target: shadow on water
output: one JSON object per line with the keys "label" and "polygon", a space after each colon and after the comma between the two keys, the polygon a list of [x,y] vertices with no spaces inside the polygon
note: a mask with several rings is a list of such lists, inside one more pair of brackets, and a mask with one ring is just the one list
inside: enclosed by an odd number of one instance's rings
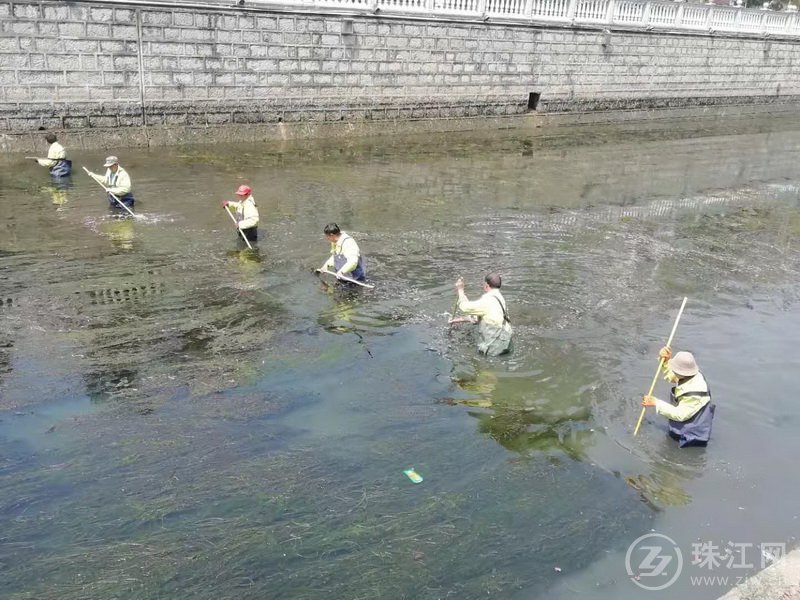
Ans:
{"label": "shadow on water", "polygon": [[[788,400],[793,365],[784,341],[800,328],[790,311],[796,304],[800,224],[797,122],[637,127],[563,128],[535,136],[529,131],[259,147],[205,147],[122,153],[144,213],[137,219],[114,220],[92,182],[76,177],[60,204],[37,170],[4,157],[0,169],[0,505],[0,586],[10,598],[306,598],[575,597],[570,589],[589,590],[592,598],[637,598],[620,559],[631,540],[657,526],[684,544],[701,534],[733,537],[744,510],[758,501],[744,482],[772,486],[789,467],[776,451],[767,453],[773,469],[756,458],[760,439],[792,450],[800,415]],[[720,401],[710,448],[680,451],[666,438],[660,418],[650,414],[639,438],[631,435],[659,347],[683,295],[691,299],[675,345],[696,351]],[[501,271],[516,337],[510,357],[479,358],[468,330],[446,327],[456,277],[464,275],[471,296],[487,271]],[[332,220],[351,233],[367,256],[372,291],[327,286],[309,273],[329,251],[320,229]],[[242,181],[253,187],[261,215],[258,247],[247,251],[218,205]],[[768,516],[748,512],[748,536],[787,532],[795,508],[775,498]],[[743,344],[758,350],[757,388],[777,400],[767,404],[735,387]],[[182,186],[183,195],[162,201],[163,180]],[[415,486],[402,473],[413,466],[425,479]],[[88,165],[103,157],[77,154]]]}
{"label": "shadow on water", "polygon": [[536,372],[499,372],[487,369],[485,364],[475,360],[475,371],[469,374],[456,372],[453,382],[466,394],[468,398],[446,398],[447,403],[481,408],[485,410],[468,412],[478,421],[478,431],[488,435],[504,447],[523,456],[534,456],[544,453],[580,460],[585,458],[585,446],[592,444],[592,404],[588,394],[597,382],[596,375],[592,375],[592,365],[582,361],[580,353],[574,349],[555,344],[541,347],[542,358],[536,363]]}

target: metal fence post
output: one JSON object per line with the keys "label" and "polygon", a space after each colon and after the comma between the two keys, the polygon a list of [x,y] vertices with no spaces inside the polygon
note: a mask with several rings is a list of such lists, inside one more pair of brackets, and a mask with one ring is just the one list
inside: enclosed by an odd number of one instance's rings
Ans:
{"label": "metal fence post", "polygon": [[608,0],[608,5],[606,13],[606,17],[605,22],[609,25],[613,25],[616,5],[615,0]]}
{"label": "metal fence post", "polygon": [[797,18],[797,13],[792,14],[786,14],[785,17],[784,23],[782,28],[783,32],[787,34],[791,32],[793,24]]}
{"label": "metal fence post", "polygon": [[644,6],[642,17],[642,23],[646,28],[649,24],[650,20],[651,2],[646,2]]}
{"label": "metal fence post", "polygon": [[578,0],[569,0],[569,3],[566,16],[568,21],[573,22],[575,19],[577,11],[577,4]]}

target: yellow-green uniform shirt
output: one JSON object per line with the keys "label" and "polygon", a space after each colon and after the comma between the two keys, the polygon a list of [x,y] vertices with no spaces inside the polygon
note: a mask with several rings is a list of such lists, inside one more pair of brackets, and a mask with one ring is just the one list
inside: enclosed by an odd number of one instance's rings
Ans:
{"label": "yellow-green uniform shirt", "polygon": [[47,168],[51,168],[57,164],[62,159],[66,159],[66,152],[63,146],[57,142],[53,142],[49,147],[47,159],[37,159],[38,164]]}
{"label": "yellow-green uniform shirt", "polygon": [[252,195],[242,201],[232,201],[227,204],[235,210],[235,215],[239,229],[249,229],[258,225],[259,219],[259,213]]}
{"label": "yellow-green uniform shirt", "polygon": [[127,172],[121,167],[119,167],[115,173],[108,169],[103,177],[95,174],[91,176],[107,188],[109,192],[119,197],[124,195],[130,193],[132,189],[132,185],[130,177]]}
{"label": "yellow-green uniform shirt", "polygon": [[492,356],[496,356],[506,352],[510,349],[511,339],[513,334],[511,325],[504,317],[505,301],[498,289],[492,289],[474,301],[469,301],[463,291],[459,290],[459,297],[458,308],[466,314],[480,317],[478,328],[478,352]]}
{"label": "yellow-green uniform shirt", "polygon": [[680,398],[677,405],[674,405],[670,402],[655,398],[656,403],[655,407],[658,414],[662,415],[673,421],[683,422],[688,420],[695,416],[710,400],[710,396],[695,396],[690,393],[695,390],[700,391],[700,390],[707,391],[708,387],[701,373],[700,372],[680,385],[675,386],[675,396]]}
{"label": "yellow-green uniform shirt", "polygon": [[492,289],[485,293],[477,300],[473,301],[469,301],[462,289],[459,292],[458,308],[465,314],[477,316],[487,323],[501,327],[505,324],[504,313],[505,301],[499,290]]}
{"label": "yellow-green uniform shirt", "polygon": [[331,243],[331,255],[323,266],[322,270],[333,270],[335,265],[334,256],[340,254],[345,257],[346,262],[340,270],[344,274],[350,273],[357,268],[360,255],[360,249],[356,241],[346,233],[342,231],[337,241]]}

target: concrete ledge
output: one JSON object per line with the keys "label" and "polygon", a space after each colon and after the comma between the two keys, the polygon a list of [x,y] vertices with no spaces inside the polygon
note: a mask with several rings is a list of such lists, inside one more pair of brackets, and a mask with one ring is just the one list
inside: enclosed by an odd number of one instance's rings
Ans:
{"label": "concrete ledge", "polygon": [[778,116],[796,116],[800,107],[800,97],[793,102],[770,104],[717,104],[668,108],[650,108],[615,110],[611,109],[595,111],[591,110],[571,112],[536,113],[539,125],[550,124],[570,125],[599,124],[644,121],[666,121],[676,119],[711,119],[711,120],[763,115]]}
{"label": "concrete ledge", "polygon": [[[232,142],[247,142],[252,143],[304,139],[343,139],[361,137],[423,133],[502,129],[516,127],[536,127],[536,116],[510,116],[443,119],[408,119],[384,121],[263,123],[198,126],[187,125],[73,130],[56,131],[60,140],[66,147],[87,149],[100,148],[150,147],[190,144],[208,144]],[[43,131],[29,131],[14,133],[0,133],[0,152],[32,152],[37,148],[41,148]]]}
{"label": "concrete ledge", "polygon": [[[115,149],[131,147],[158,147],[188,144],[208,144],[234,142],[254,143],[306,139],[343,139],[376,136],[473,131],[488,131],[502,129],[525,129],[534,134],[538,128],[547,128],[551,134],[554,126],[596,125],[639,122],[668,124],[679,119],[699,120],[707,124],[758,115],[781,116],[798,115],[799,100],[795,103],[726,105],[673,108],[553,113],[532,112],[523,114],[450,118],[402,118],[383,120],[330,121],[326,120],[261,123],[242,123],[209,125],[187,123],[144,127],[119,127],[54,130],[67,148],[93,149],[98,148]],[[0,153],[22,152],[32,153],[41,148],[43,131],[0,132]]]}
{"label": "concrete ledge", "polygon": [[784,558],[750,578],[723,596],[718,600],[800,600],[800,550],[795,550],[787,554]]}

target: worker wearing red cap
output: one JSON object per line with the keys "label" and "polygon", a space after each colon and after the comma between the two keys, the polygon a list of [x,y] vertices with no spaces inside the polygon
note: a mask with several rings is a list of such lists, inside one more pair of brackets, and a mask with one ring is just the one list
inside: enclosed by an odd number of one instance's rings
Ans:
{"label": "worker wearing red cap", "polygon": [[235,194],[241,199],[236,201],[227,201],[223,202],[223,207],[230,207],[234,209],[234,216],[237,222],[237,225],[248,241],[253,242],[257,240],[257,227],[259,219],[259,214],[252,193],[252,189],[246,185],[240,185]]}

